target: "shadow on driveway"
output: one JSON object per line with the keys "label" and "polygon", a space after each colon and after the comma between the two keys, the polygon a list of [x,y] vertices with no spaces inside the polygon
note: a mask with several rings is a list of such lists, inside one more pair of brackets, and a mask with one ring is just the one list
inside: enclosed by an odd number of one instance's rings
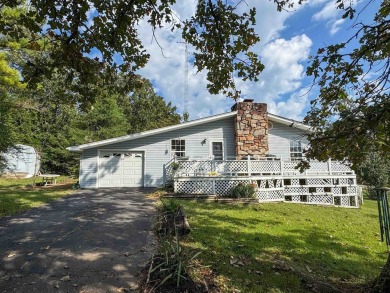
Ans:
{"label": "shadow on driveway", "polygon": [[153,200],[145,198],[147,189],[125,188],[111,189],[81,190],[71,196],[63,198],[46,205],[15,216],[0,218],[0,292],[126,292],[131,289],[136,289],[136,274],[145,264],[151,256],[153,237],[151,230],[151,226],[155,212]]}

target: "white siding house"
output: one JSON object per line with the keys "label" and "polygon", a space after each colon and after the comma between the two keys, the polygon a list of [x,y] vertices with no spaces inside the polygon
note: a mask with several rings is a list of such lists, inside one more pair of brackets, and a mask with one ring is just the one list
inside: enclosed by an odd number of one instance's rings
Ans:
{"label": "white siding house", "polygon": [[[228,195],[231,189],[238,184],[255,184],[257,195],[260,201],[285,200],[296,202],[331,204],[346,206],[357,206],[357,193],[356,176],[350,168],[338,162],[311,162],[312,167],[304,173],[300,173],[295,167],[303,157],[303,150],[308,144],[306,135],[310,128],[296,121],[268,113],[265,104],[254,103],[250,100],[239,103],[232,107],[232,112],[208,117],[180,124],[139,133],[76,146],[68,147],[70,151],[81,152],[79,184],[83,188],[120,187],[159,187],[170,181],[174,182],[175,191],[180,193]],[[174,160],[179,166],[179,172],[174,172],[172,166]],[[216,172],[219,177],[214,177]]]}
{"label": "white siding house", "polygon": [[[107,187],[107,184],[101,184],[105,177],[104,173],[119,171],[112,164],[118,164],[125,159],[123,154],[133,152],[142,155],[142,168],[142,178],[136,182],[117,181],[113,183],[113,187],[123,187],[127,186],[134,187],[156,187],[164,185],[164,164],[168,163],[174,156],[171,144],[173,140],[185,140],[185,156],[191,159],[211,158],[213,142],[222,142],[224,158],[235,158],[235,138],[234,121],[235,111],[189,122],[137,134],[120,137],[68,148],[68,150],[81,152],[80,171],[79,183],[82,188],[90,188]],[[305,130],[285,125],[293,123],[292,120],[282,118],[269,114],[270,127],[269,132],[269,154],[278,157],[290,158],[290,141],[300,139],[305,146],[307,142],[303,135]],[[107,151],[120,155],[119,159],[112,158],[111,168],[102,162]],[[118,176],[126,177],[122,169]]]}

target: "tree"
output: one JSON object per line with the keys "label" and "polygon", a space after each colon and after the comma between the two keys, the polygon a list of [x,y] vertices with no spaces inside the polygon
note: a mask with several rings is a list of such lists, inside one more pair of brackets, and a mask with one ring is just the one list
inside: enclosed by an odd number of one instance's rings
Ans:
{"label": "tree", "polygon": [[4,53],[0,52],[0,138],[0,168],[3,164],[4,160],[2,153],[5,153],[8,149],[14,145],[13,137],[13,133],[10,126],[11,116],[11,110],[13,105],[10,97],[8,93],[10,88],[22,89],[25,85],[20,82],[20,76],[18,71],[8,66],[8,62]]}
{"label": "tree", "polygon": [[371,198],[377,198],[377,194],[376,189],[386,186],[388,184],[390,175],[390,161],[388,158],[384,157],[378,152],[372,151],[366,155],[366,157],[363,163],[359,165],[358,170],[358,174],[363,182],[363,183],[368,185],[368,193]]}
{"label": "tree", "polygon": [[110,95],[107,91],[103,90],[98,96],[96,103],[92,105],[90,110],[83,112],[78,115],[75,127],[82,132],[82,142],[85,143],[126,135],[128,128],[128,123],[125,115],[122,109],[118,104],[117,97],[114,95]]}
{"label": "tree", "polygon": [[[84,80],[98,74],[111,73],[118,70],[125,73],[129,82],[136,78],[135,71],[144,66],[150,57],[138,36],[137,23],[142,20],[147,21],[152,33],[163,26],[173,29],[182,29],[183,39],[196,48],[195,65],[199,70],[207,69],[208,88],[211,93],[221,92],[230,97],[237,99],[240,93],[235,86],[233,74],[245,79],[256,80],[263,67],[257,55],[248,49],[260,40],[252,26],[255,22],[255,9],[250,9],[249,13],[237,14],[237,7],[220,0],[216,1],[204,0],[199,1],[195,15],[188,20],[180,20],[174,14],[172,7],[176,0],[127,1],[121,0],[109,0],[51,1],[35,0],[26,2],[22,0],[9,0],[0,5],[1,10],[19,7],[24,4],[28,9],[22,11],[14,26],[7,25],[5,21],[0,21],[0,34],[14,38],[29,37],[28,47],[40,48],[50,45],[49,58],[36,63],[31,62],[25,72],[32,81],[53,69],[58,70],[65,67],[71,69],[70,74],[76,73]],[[101,54],[100,58],[91,58],[89,54],[95,49]],[[120,62],[116,61],[115,56],[121,56]],[[39,40],[46,39],[45,45]],[[26,29],[32,34],[25,34]]]}
{"label": "tree", "polygon": [[167,104],[164,99],[156,94],[152,85],[147,79],[140,79],[141,87],[135,88],[132,94],[120,96],[118,102],[120,106],[123,110],[128,122],[128,126],[127,133],[130,134],[168,126],[180,123],[180,116],[176,112],[176,107],[172,106],[171,101]]}
{"label": "tree", "polygon": [[[382,1],[379,10],[374,14],[373,23],[367,24],[359,22],[353,26],[356,30],[352,37],[344,42],[319,49],[307,71],[308,75],[312,75],[320,87],[319,96],[311,102],[312,106],[305,119],[308,124],[312,126],[315,131],[309,134],[311,146],[306,157],[324,159],[331,157],[340,160],[347,160],[357,166],[365,160],[366,155],[373,150],[388,158],[390,149],[390,100],[388,91],[390,72],[390,1]],[[343,17],[354,18],[356,12],[349,6]],[[359,42],[357,46],[351,42],[357,38]],[[336,1],[341,4],[341,0]]]}

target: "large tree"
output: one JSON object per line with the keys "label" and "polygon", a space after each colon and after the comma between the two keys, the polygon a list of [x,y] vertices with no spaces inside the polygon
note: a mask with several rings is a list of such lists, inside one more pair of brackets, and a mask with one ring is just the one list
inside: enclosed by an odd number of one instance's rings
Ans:
{"label": "large tree", "polygon": [[133,92],[127,95],[118,96],[118,103],[123,110],[128,122],[127,133],[130,134],[153,129],[172,125],[180,123],[181,116],[176,113],[176,107],[172,106],[171,102],[166,103],[162,97],[157,95],[150,81],[146,79],[140,78],[139,82],[140,86],[135,88]]}

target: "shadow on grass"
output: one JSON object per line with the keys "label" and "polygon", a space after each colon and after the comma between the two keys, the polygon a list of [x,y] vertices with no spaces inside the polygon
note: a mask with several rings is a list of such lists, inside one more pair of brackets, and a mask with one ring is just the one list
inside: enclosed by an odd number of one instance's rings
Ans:
{"label": "shadow on grass", "polygon": [[49,202],[66,195],[70,194],[72,191],[72,184],[62,184],[53,186],[37,187],[31,188],[33,187],[24,188],[17,185],[15,187],[9,186],[4,187],[0,188],[0,216],[10,215],[27,210],[31,208],[36,207]]}
{"label": "shadow on grass", "polygon": [[[374,236],[376,220],[370,218],[372,211],[363,213],[359,210],[352,210],[285,204],[271,204],[251,206],[233,205],[225,205],[210,203],[198,203],[194,205],[183,201],[193,232],[186,242],[188,247],[202,250],[201,258],[216,271],[219,276],[224,276],[229,284],[244,292],[303,292],[316,290],[322,292],[360,292],[366,282],[378,275],[381,267],[386,261],[387,253],[384,246],[379,247],[379,236]],[[367,225],[364,236],[360,230],[364,227],[361,222]],[[350,224],[355,221],[356,226]],[[362,214],[365,218],[359,219]],[[366,236],[370,241],[365,241]]]}

